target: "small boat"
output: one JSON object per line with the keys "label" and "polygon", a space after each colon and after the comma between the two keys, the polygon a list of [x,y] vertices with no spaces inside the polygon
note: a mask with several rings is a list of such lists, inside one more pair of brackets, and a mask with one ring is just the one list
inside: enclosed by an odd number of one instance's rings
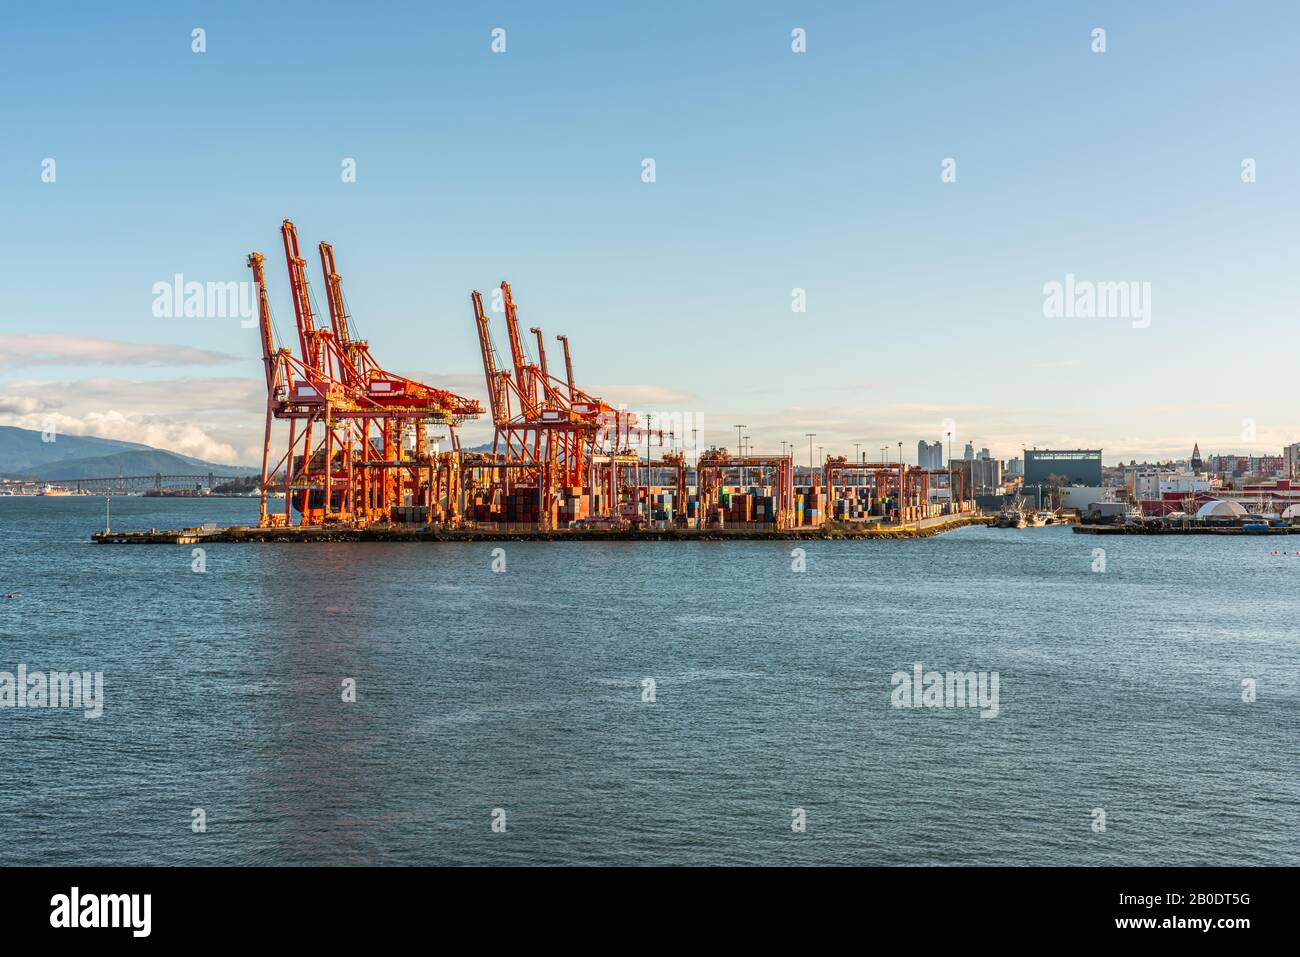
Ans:
{"label": "small boat", "polygon": [[1242,524],[1240,528],[1243,534],[1259,534],[1269,532],[1271,526],[1266,522],[1251,522]]}
{"label": "small boat", "polygon": [[1021,509],[1008,509],[997,513],[995,517],[995,527],[1002,528],[1022,528],[1027,526],[1027,520],[1025,514]]}

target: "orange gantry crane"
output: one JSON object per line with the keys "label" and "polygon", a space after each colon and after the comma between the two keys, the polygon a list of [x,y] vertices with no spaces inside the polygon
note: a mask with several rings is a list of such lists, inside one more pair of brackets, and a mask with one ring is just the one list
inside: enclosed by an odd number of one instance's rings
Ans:
{"label": "orange gantry crane", "polygon": [[793,527],[795,517],[794,494],[794,464],[792,455],[733,455],[724,448],[710,448],[699,455],[697,466],[697,480],[701,521],[708,521],[717,503],[718,493],[722,486],[726,470],[734,469],[746,471],[753,470],[765,477],[759,484],[771,486],[775,493],[775,517],[778,530]]}
{"label": "orange gantry crane", "polygon": [[[385,414],[358,420],[360,459],[363,487],[379,486],[380,493],[367,496],[371,519],[387,515],[392,505],[416,501],[428,510],[427,521],[455,519],[459,513],[460,471],[456,465],[460,450],[456,427],[484,412],[478,401],[385,370],[377,361],[367,341],[355,338],[331,243],[320,242],[319,251],[334,339],[343,358],[343,381]],[[428,426],[447,426],[450,449],[445,452],[428,448]],[[404,436],[411,439],[413,455],[407,455],[402,443]],[[428,471],[422,484],[421,470]],[[421,495],[422,486],[430,491]]]}
{"label": "orange gantry crane", "polygon": [[852,462],[843,456],[827,456],[823,469],[823,484],[827,487],[829,503],[833,504],[837,497],[837,487],[842,487],[847,484],[844,480],[846,475],[852,474],[867,478],[882,496],[887,495],[891,485],[900,497],[904,496],[907,483],[907,467],[901,463],[891,464],[860,462]]}
{"label": "orange gantry crane", "polygon": [[[259,323],[267,383],[267,402],[262,471],[260,525],[290,525],[295,504],[304,526],[346,521],[360,525],[393,520],[397,508],[412,508],[426,522],[459,520],[459,446],[455,428],[484,411],[477,402],[382,369],[365,341],[354,338],[331,246],[322,242],[320,252],[328,296],[330,328],[318,327],[295,225],[286,219],[281,228],[298,336],[299,355],[295,357],[290,349],[276,346],[262,254],[254,252],[247,258],[258,288]],[[277,419],[289,420],[287,449],[272,463],[272,424]],[[446,426],[452,447],[446,452],[428,448],[428,428]],[[270,490],[284,491],[284,513],[271,514],[266,507]]]}
{"label": "orange gantry crane", "polygon": [[828,492],[828,500],[832,508],[837,498],[837,489],[846,487],[846,475],[855,474],[867,479],[877,495],[886,496],[892,491],[896,496],[896,506],[900,509],[911,507],[924,506],[928,503],[932,479],[943,479],[936,487],[949,489],[949,500],[959,503],[965,499],[964,475],[945,469],[924,469],[899,463],[850,462],[843,456],[828,456],[823,466],[823,480]]}
{"label": "orange gantry crane", "polygon": [[579,388],[575,382],[569,340],[564,336],[557,337],[563,346],[566,378],[562,381],[549,372],[542,329],[531,326],[537,349],[536,362],[527,357],[519,329],[518,310],[508,281],[500,286],[510,352],[511,366],[504,369],[493,344],[489,319],[477,289],[471,295],[494,428],[492,456],[475,462],[477,480],[492,500],[514,488],[524,487],[537,490],[539,523],[544,527],[553,527],[555,504],[563,491],[607,489],[609,493],[601,502],[607,516],[617,505],[619,467],[635,467],[636,457],[625,449],[635,423],[634,414],[616,409]]}

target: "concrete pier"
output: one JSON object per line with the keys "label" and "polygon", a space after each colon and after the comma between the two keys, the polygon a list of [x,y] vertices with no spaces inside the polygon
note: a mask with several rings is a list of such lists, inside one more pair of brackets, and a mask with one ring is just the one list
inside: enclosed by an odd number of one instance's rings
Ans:
{"label": "concrete pier", "polygon": [[1217,526],[1162,524],[1152,523],[1148,524],[1101,525],[1078,524],[1073,528],[1076,533],[1106,536],[1121,535],[1202,535],[1267,536],[1300,534],[1300,527],[1286,526],[1264,528],[1243,528],[1239,526]]}
{"label": "concrete pier", "polygon": [[220,543],[407,542],[526,541],[682,541],[904,539],[928,537],[968,525],[990,525],[993,517],[977,515],[942,516],[904,525],[833,523],[789,529],[719,528],[563,529],[540,531],[535,529],[445,528],[435,526],[387,524],[359,528],[345,525],[265,528],[243,526],[218,529],[155,530],[136,532],[97,532],[90,537],[98,544],[161,544],[184,545]]}

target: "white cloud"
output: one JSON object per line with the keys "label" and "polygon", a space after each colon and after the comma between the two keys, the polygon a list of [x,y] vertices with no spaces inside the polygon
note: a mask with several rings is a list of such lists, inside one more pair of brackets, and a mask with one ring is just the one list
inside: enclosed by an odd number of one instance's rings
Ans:
{"label": "white cloud", "polygon": [[583,387],[581,383],[576,383],[589,393],[615,406],[621,403],[631,407],[666,405],[679,405],[696,401],[699,397],[692,393],[666,388],[651,384],[617,384],[599,385],[588,388]]}
{"label": "white cloud", "polygon": [[28,415],[38,413],[57,406],[57,403],[53,403],[44,399],[30,396],[18,396],[0,395],[0,414],[8,413],[19,415]]}
{"label": "white cloud", "polygon": [[147,415],[126,415],[117,411],[87,413],[80,416],[57,413],[40,413],[24,415],[0,413],[0,424],[33,430],[53,430],[56,434],[93,436],[137,443],[202,459],[219,464],[246,464],[241,459],[251,461],[250,456],[240,454],[234,445],[215,437],[200,423]]}
{"label": "white cloud", "polygon": [[52,428],[59,434],[95,436],[139,443],[221,464],[252,464],[260,462],[265,384],[251,378],[215,377],[144,381],[104,378],[92,378],[67,382],[30,380],[5,382],[0,390],[0,424],[41,431]]}
{"label": "white cloud", "polygon": [[63,383],[12,382],[11,387],[23,391],[37,389],[44,394],[65,396],[79,407],[94,410],[116,409],[121,411],[174,416],[205,413],[250,412],[263,409],[265,401],[265,384],[263,380],[235,377],[187,377],[159,380],[135,380],[96,377]]}
{"label": "white cloud", "polygon": [[59,335],[24,335],[0,332],[0,368],[14,368],[49,365],[107,364],[112,365],[171,366],[180,365],[208,365],[228,362],[238,358],[226,354],[182,345],[130,343],[91,337]]}

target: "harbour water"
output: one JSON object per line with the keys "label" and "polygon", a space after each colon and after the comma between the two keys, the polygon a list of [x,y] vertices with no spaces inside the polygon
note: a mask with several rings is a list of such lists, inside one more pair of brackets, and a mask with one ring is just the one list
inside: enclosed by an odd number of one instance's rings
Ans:
{"label": "harbour water", "polygon": [[[867,542],[506,543],[209,545],[200,574],[189,546],[96,547],[88,535],[103,526],[102,498],[0,498],[0,628],[0,670],[104,672],[104,715],[90,720],[77,710],[0,708],[0,864],[1300,864],[1300,628],[1294,615],[1300,556],[1269,539],[1082,537],[1061,526],[1019,530],[967,528],[924,540]],[[996,719],[971,708],[894,708],[890,676],[921,662],[926,670],[996,672],[1000,680]],[[252,500],[114,498],[113,527],[132,529],[256,521]],[[791,830],[794,808],[806,811],[806,832]],[[342,701],[343,680],[356,680],[356,702]],[[197,808],[206,812],[206,833],[191,828]],[[505,832],[493,831],[494,809],[505,810]]]}

